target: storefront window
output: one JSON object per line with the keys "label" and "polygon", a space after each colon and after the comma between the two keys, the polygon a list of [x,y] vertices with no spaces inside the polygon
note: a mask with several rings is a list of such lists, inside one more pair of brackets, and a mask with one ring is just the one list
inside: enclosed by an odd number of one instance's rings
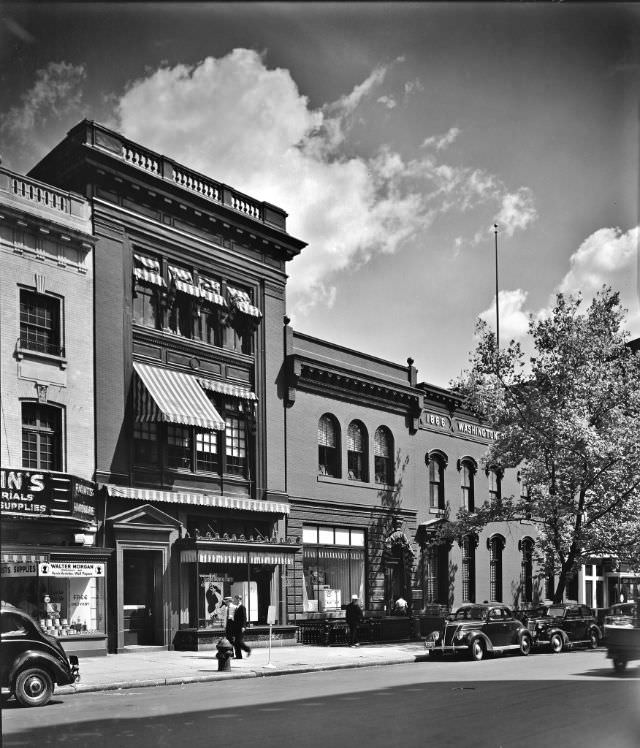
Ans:
{"label": "storefront window", "polygon": [[[105,634],[105,613],[104,609],[105,589],[105,576],[33,576],[33,577],[2,578],[2,599],[11,603],[28,613],[37,620],[44,631],[59,637]],[[98,573],[104,574],[104,564],[73,563],[69,565],[69,573],[78,574],[94,573],[96,566],[102,570]],[[61,573],[61,568],[56,566],[56,573]]]}
{"label": "storefront window", "polygon": [[365,535],[363,530],[321,526],[303,526],[304,555],[303,559],[304,581],[303,604],[305,613],[339,611],[348,603],[352,595],[356,594],[364,604],[365,597]]}

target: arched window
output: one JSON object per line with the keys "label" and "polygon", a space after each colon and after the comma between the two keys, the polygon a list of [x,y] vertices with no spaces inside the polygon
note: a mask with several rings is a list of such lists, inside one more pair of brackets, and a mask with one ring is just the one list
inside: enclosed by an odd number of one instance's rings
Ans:
{"label": "arched window", "polygon": [[463,457],[459,463],[459,468],[461,475],[462,506],[468,511],[472,513],[475,509],[475,476],[477,469],[477,463],[470,457]]}
{"label": "arched window", "polygon": [[318,425],[318,470],[319,474],[337,478],[339,474],[339,428],[336,419],[329,414],[325,414],[320,419]]}
{"label": "arched window", "polygon": [[476,591],[475,588],[475,552],[477,545],[477,537],[474,535],[467,535],[462,538],[462,592],[463,602],[475,602]]}
{"label": "arched window", "polygon": [[533,598],[533,555],[534,541],[531,537],[526,537],[521,540],[520,546],[522,555],[521,560],[521,576],[522,598],[522,602],[532,602]]}
{"label": "arched window", "polygon": [[32,402],[24,402],[22,406],[22,466],[28,468],[58,471],[62,470],[62,427],[61,410],[53,406]]}
{"label": "arched window", "polygon": [[490,597],[491,601],[502,602],[503,591],[502,580],[502,553],[505,546],[505,538],[500,535],[495,535],[487,540],[490,557]]}
{"label": "arched window", "polygon": [[348,477],[350,480],[367,481],[368,477],[367,462],[367,458],[368,448],[366,430],[363,424],[357,421],[352,421],[348,427],[347,444],[348,470]]}
{"label": "arched window", "polygon": [[376,431],[374,437],[374,459],[375,483],[386,485],[393,485],[394,481],[393,458],[393,438],[389,429],[384,426],[380,426]]}
{"label": "arched window", "polygon": [[444,473],[447,463],[446,455],[440,452],[433,451],[428,455],[429,475],[429,508],[441,510],[445,508],[445,498]]}

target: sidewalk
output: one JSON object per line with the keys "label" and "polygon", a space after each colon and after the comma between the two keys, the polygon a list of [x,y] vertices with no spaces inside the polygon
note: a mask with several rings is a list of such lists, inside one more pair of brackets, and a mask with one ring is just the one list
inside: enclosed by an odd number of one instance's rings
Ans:
{"label": "sidewalk", "polygon": [[422,642],[404,642],[393,644],[367,644],[353,648],[345,646],[325,647],[300,645],[272,648],[269,668],[269,651],[265,648],[254,648],[251,657],[240,660],[231,659],[231,672],[219,672],[215,651],[187,652],[139,649],[116,655],[80,659],[80,681],[72,686],[56,687],[55,694],[63,695],[109,690],[150,687],[188,683],[271,676],[336,669],[411,663],[428,658]]}

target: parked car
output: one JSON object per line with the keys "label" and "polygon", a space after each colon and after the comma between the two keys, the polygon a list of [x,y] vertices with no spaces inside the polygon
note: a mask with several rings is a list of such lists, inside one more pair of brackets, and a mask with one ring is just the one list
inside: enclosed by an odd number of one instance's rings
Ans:
{"label": "parked car", "polygon": [[550,648],[552,652],[557,653],[581,644],[593,649],[597,648],[603,636],[592,611],[588,606],[575,603],[555,603],[547,606],[535,617],[528,617],[527,626],[532,635],[534,647],[543,647]]}
{"label": "parked car", "polygon": [[425,647],[433,658],[447,654],[467,653],[473,660],[480,661],[488,654],[516,651],[525,656],[529,654],[532,642],[531,634],[523,624],[515,618],[510,608],[500,604],[464,604],[445,621],[441,630],[432,632],[425,641]]}
{"label": "parked car", "polygon": [[58,639],[43,632],[37,622],[25,612],[15,606],[2,602],[0,606],[0,685],[2,689],[3,698],[9,698],[12,694],[22,706],[43,706],[50,700],[55,686],[72,684],[79,679],[79,670],[78,659],[75,655],[67,656],[63,647]]}

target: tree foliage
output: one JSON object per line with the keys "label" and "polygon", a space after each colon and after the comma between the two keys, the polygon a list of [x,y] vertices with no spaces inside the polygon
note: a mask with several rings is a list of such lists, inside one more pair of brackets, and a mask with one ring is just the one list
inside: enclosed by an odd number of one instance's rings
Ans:
{"label": "tree foliage", "polygon": [[636,565],[640,564],[640,359],[628,346],[628,334],[623,331],[624,312],[617,293],[605,286],[585,310],[580,296],[557,295],[553,311],[544,319],[529,318],[529,355],[515,341],[498,351],[495,336],[482,321],[478,325],[478,344],[470,359],[470,367],[453,386],[465,396],[468,407],[483,421],[500,433],[488,450],[485,464],[517,469],[524,489],[519,496],[504,497],[500,506],[483,505],[474,516],[463,512],[449,522],[446,532],[459,535],[476,529],[493,520],[530,517],[538,524],[539,538],[536,544],[536,557],[547,575],[554,571],[557,579],[553,600],[561,601],[567,584],[579,565],[592,558],[607,557]]}

